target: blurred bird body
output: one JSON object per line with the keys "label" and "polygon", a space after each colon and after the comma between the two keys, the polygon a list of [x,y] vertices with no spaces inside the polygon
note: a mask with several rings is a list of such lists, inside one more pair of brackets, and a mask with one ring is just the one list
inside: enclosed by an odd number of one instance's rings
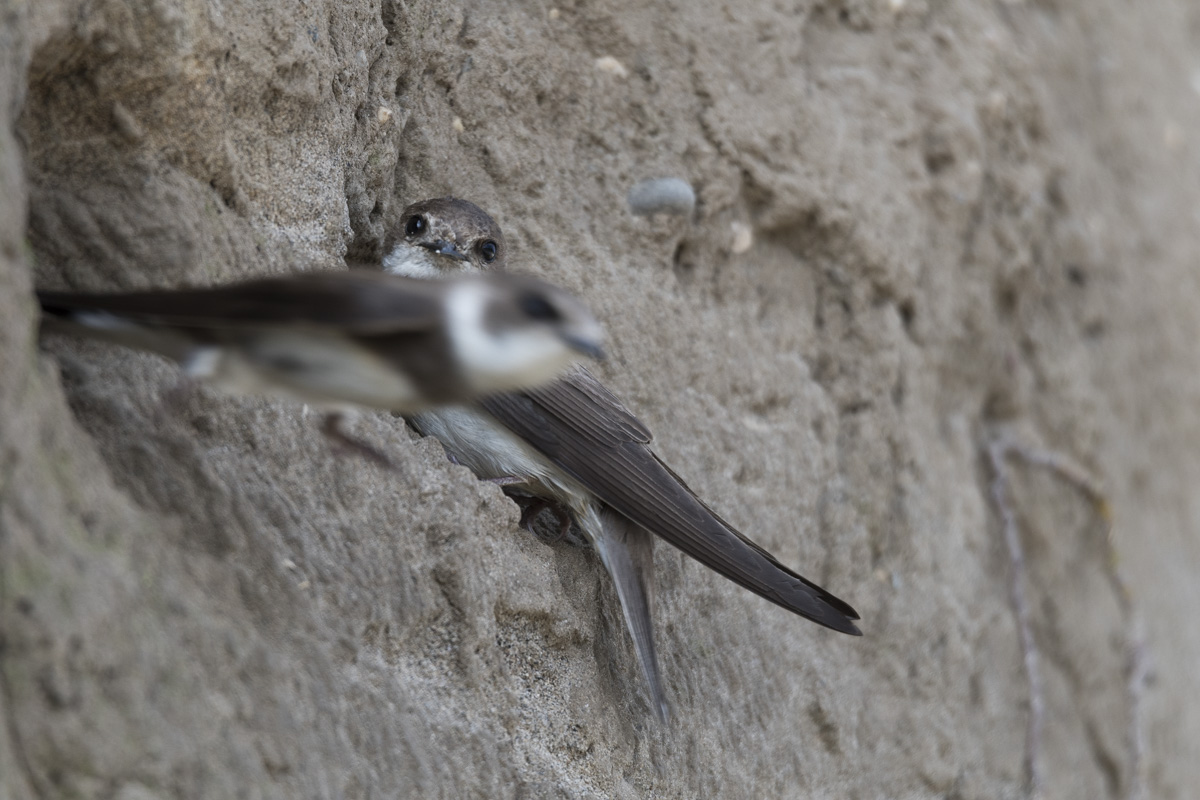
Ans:
{"label": "blurred bird body", "polygon": [[311,273],[249,281],[215,288],[115,293],[38,292],[45,327],[158,353],[179,362],[186,373],[231,392],[275,395],[334,409],[359,407],[408,413],[441,404],[472,401],[484,394],[546,383],[584,354],[598,355],[601,329],[584,306],[559,289],[531,278],[416,280],[362,272]]}

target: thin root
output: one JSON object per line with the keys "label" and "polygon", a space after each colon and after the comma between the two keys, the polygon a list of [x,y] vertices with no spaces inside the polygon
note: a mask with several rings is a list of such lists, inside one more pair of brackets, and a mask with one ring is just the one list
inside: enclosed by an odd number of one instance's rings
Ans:
{"label": "thin root", "polygon": [[1046,705],[1040,668],[1041,658],[1032,630],[1030,608],[1026,596],[1026,562],[1020,539],[1015,512],[1009,501],[1007,459],[1011,454],[1028,464],[1047,468],[1089,497],[1104,525],[1107,574],[1118,600],[1126,630],[1126,691],[1130,707],[1130,728],[1126,735],[1129,754],[1129,780],[1126,793],[1127,800],[1140,800],[1143,794],[1142,774],[1146,745],[1142,722],[1142,708],[1150,661],[1148,649],[1133,603],[1129,585],[1122,572],[1113,537],[1111,506],[1097,479],[1069,458],[1053,452],[1027,447],[1007,436],[1001,436],[988,443],[987,451],[992,473],[991,496],[999,514],[1010,563],[1009,593],[1018,630],[1024,668],[1030,695],[1025,754],[1029,797],[1040,798],[1043,792],[1042,739]]}

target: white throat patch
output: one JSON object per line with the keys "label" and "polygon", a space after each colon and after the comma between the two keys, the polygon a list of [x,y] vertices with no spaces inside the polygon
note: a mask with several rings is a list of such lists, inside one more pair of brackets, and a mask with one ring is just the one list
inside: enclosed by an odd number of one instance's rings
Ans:
{"label": "white throat patch", "polygon": [[434,260],[437,256],[430,251],[422,247],[404,242],[400,242],[383,258],[382,263],[386,272],[397,276],[428,279],[445,277],[444,273],[438,269]]}
{"label": "white throat patch", "polygon": [[557,335],[546,326],[530,325],[514,330],[492,331],[485,327],[488,293],[486,285],[472,280],[463,280],[452,287],[447,298],[447,312],[450,334],[454,349],[467,381],[478,391],[500,391],[548,381],[574,360],[572,353]]}

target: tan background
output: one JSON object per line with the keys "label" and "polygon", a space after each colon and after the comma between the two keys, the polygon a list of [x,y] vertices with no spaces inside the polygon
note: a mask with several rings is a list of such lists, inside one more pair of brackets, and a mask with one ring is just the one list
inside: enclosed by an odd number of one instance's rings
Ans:
{"label": "tan background", "polygon": [[[1188,0],[709,2],[536,2],[91,0],[0,0],[0,798],[779,797],[1020,797],[1029,693],[1008,595],[1009,569],[982,448],[1003,430],[1072,457],[1104,481],[1115,513],[1114,540],[1145,631],[1151,674],[1138,715],[1124,686],[1131,621],[1118,604],[1098,514],[1069,483],[1013,462],[1013,501],[1029,561],[1027,593],[1045,686],[1046,724],[1039,751],[1049,797],[1193,797],[1200,782],[1200,535],[1200,7]],[[516,528],[516,507],[382,414],[356,424],[405,465],[404,476],[329,455],[312,411],[198,391],[164,403],[179,373],[158,360],[97,345],[37,340],[32,286],[102,289],[208,283],[377,256],[382,227],[408,201],[452,192],[491,209],[507,232],[514,262],[582,293],[613,332],[606,378],[657,432],[659,451],[728,519],[860,609],[866,635],[858,640],[817,629],[659,547],[657,633],[674,720],[666,731],[654,727],[614,595],[592,552],[540,543]],[[623,198],[632,183],[667,174],[690,180],[700,200],[693,218],[633,218]],[[753,228],[753,248],[733,254],[733,222]],[[1128,743],[1143,735],[1145,760],[1136,775]],[[627,75],[596,67],[610,55]]]}

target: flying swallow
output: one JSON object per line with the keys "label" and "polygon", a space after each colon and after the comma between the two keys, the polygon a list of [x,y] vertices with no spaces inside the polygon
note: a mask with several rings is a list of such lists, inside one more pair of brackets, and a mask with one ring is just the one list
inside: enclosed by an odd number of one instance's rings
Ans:
{"label": "flying swallow", "polygon": [[[794,613],[844,634],[862,635],[853,622],[860,617],[851,606],[792,570],[731,526],[703,502],[650,448],[651,432],[607,388],[580,366],[542,387],[488,396],[476,407],[446,407],[409,416],[418,432],[439,438],[451,459],[472,469],[479,477],[499,483],[523,509],[521,524],[529,529],[541,510],[552,510],[567,528],[573,521],[593,545],[613,580],[657,717],[665,721],[668,709],[657,660],[651,618],[653,595],[653,535],[661,538],[723,576]],[[422,275],[505,270],[505,249],[499,228],[484,211],[465,201],[447,197],[409,205],[389,238],[383,267],[393,275]]]}
{"label": "flying swallow", "polygon": [[44,328],[84,335],[163,355],[179,362],[188,377],[205,379],[225,391],[286,397],[330,410],[325,432],[357,447],[336,428],[341,413],[358,408],[412,413],[443,404],[473,402],[485,394],[533,386],[550,381],[581,356],[601,357],[602,329],[582,303],[560,289],[528,276],[465,274],[434,280],[398,277],[377,272],[343,271],[258,279],[218,287],[121,293],[38,292]]}

